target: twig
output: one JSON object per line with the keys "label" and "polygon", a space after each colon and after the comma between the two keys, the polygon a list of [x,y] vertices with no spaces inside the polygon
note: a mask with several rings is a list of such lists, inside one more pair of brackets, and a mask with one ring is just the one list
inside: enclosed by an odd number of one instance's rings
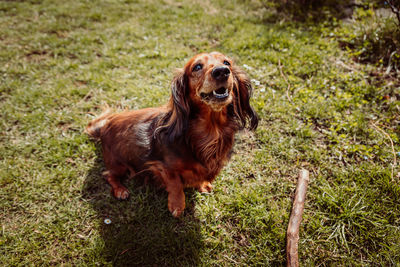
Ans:
{"label": "twig", "polygon": [[288,86],[286,91],[286,95],[290,103],[293,104],[293,102],[289,94],[289,93],[291,86],[282,69],[282,66],[280,61],[278,58],[278,64],[280,72],[281,75],[287,84]]}
{"label": "twig", "polygon": [[386,1],[389,6],[394,14],[396,15],[398,22],[399,27],[400,25],[400,11],[399,9],[400,5],[398,6],[397,7],[394,0],[388,0]]}
{"label": "twig", "polygon": [[338,61],[337,59],[336,64],[341,66],[348,70],[352,71],[356,71],[358,70],[354,68],[345,64],[343,61],[339,60]]}
{"label": "twig", "polygon": [[299,175],[292,210],[289,221],[287,232],[287,246],[286,250],[287,254],[287,266],[294,267],[299,267],[298,254],[299,230],[303,212],[306,195],[307,188],[309,181],[309,171],[304,169],[300,169]]}
{"label": "twig", "polygon": [[389,57],[388,64],[387,68],[385,72],[386,75],[390,74],[391,68],[392,70],[392,66],[391,64],[392,58],[397,52],[396,50],[392,52]]}
{"label": "twig", "polygon": [[120,256],[124,254],[131,249],[126,249],[119,254]]}
{"label": "twig", "polygon": [[394,148],[394,144],[392,139],[388,133],[387,133],[373,122],[371,120],[370,124],[371,122],[372,127],[382,134],[386,136],[390,141],[393,157],[393,163],[391,169],[391,174],[392,182],[394,179],[394,169],[397,164],[396,153]]}

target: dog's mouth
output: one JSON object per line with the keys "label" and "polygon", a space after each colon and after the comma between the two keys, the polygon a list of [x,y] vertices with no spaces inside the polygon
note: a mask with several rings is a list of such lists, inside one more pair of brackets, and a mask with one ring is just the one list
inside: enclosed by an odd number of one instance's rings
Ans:
{"label": "dog's mouth", "polygon": [[223,87],[220,88],[215,90],[209,93],[200,93],[201,98],[205,100],[214,100],[221,101],[226,100],[229,96],[229,91],[227,88]]}

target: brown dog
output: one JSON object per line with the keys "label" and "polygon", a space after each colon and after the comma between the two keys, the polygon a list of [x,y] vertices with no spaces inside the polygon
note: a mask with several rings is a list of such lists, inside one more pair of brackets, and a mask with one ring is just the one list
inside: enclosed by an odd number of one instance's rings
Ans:
{"label": "brown dog", "polygon": [[237,131],[244,128],[249,120],[249,129],[255,129],[258,124],[258,116],[250,105],[249,101],[252,90],[249,78],[229,58],[218,52],[195,55],[174,78],[172,82],[172,95],[168,104],[162,107],[144,109],[124,112],[117,114],[104,113],[94,120],[90,122],[86,129],[89,135],[101,140],[104,160],[107,170],[107,180],[111,186],[113,195],[119,199],[126,199],[129,195],[128,189],[122,185],[120,179],[129,172],[132,176],[139,172],[146,170],[151,171],[156,181],[168,191],[168,208],[174,217],[178,217],[184,211],[185,205],[184,187],[195,187],[201,192],[209,192],[213,189],[211,183],[227,162],[234,142],[234,136]]}

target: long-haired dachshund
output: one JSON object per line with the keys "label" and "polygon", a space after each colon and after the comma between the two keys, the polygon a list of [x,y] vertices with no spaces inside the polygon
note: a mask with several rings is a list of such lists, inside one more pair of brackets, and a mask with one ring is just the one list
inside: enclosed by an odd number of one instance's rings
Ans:
{"label": "long-haired dachshund", "polygon": [[172,94],[168,104],[161,107],[122,112],[117,114],[104,113],[89,123],[86,130],[89,135],[101,140],[104,160],[107,169],[106,178],[112,188],[113,195],[119,199],[126,199],[129,195],[128,189],[122,185],[120,179],[129,172],[131,176],[143,171],[150,171],[155,181],[168,191],[168,208],[174,217],[180,216],[185,207],[184,188],[193,187],[202,192],[209,192],[213,189],[211,184],[228,160],[233,146],[235,133],[248,125],[251,130],[255,129],[258,124],[258,117],[249,102],[252,91],[251,82],[244,72],[234,65],[231,59],[218,52],[198,54],[190,59],[182,70],[177,73],[172,82],[171,88]]}

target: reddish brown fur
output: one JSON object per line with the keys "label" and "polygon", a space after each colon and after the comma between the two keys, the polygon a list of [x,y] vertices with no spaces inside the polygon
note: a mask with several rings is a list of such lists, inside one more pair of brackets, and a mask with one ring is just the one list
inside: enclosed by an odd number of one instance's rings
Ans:
{"label": "reddish brown fur", "polygon": [[[120,179],[128,173],[133,177],[135,173],[148,170],[152,172],[155,180],[169,192],[168,201],[168,208],[175,217],[179,216],[184,210],[185,204],[184,187],[195,187],[201,192],[210,192],[212,188],[211,183],[215,178],[229,159],[230,152],[233,146],[235,133],[244,127],[249,120],[251,129],[256,129],[258,121],[257,115],[251,107],[249,101],[252,89],[248,77],[225,56],[216,52],[208,54],[201,54],[193,57],[175,77],[172,83],[172,96],[167,106],[124,112],[117,114],[104,113],[90,123],[86,130],[90,135],[101,140],[104,160],[107,170],[107,180],[111,185],[114,196],[120,199],[126,199],[129,194],[127,189],[121,184]],[[222,77],[215,74],[218,68],[225,70],[229,67],[229,72]],[[200,71],[195,68],[198,64],[202,65]]]}

